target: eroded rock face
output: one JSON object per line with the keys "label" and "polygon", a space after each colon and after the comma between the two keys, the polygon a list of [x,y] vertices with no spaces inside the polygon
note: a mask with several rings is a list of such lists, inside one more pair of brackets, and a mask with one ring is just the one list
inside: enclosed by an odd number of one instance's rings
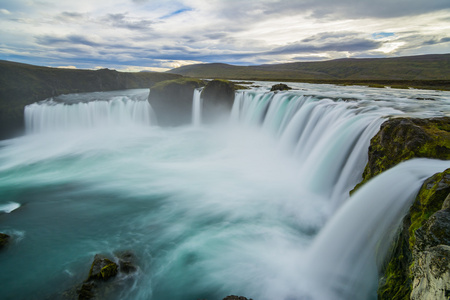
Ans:
{"label": "eroded rock face", "polygon": [[450,209],[450,168],[443,172],[435,174],[424,182],[413,204],[404,219],[398,241],[394,244],[394,252],[384,272],[384,279],[378,290],[379,299],[447,299],[450,295]]}
{"label": "eroded rock face", "polygon": [[415,235],[416,240],[413,251],[413,262],[410,275],[414,278],[413,283],[413,288],[411,294],[411,299],[423,300],[448,299],[450,296],[450,209],[448,208],[439,211],[432,215],[425,223],[422,227],[416,230]]}
{"label": "eroded rock face", "polygon": [[192,103],[194,90],[205,85],[203,81],[191,78],[180,78],[182,79],[171,80],[160,82],[151,87],[148,100],[156,115],[158,125],[163,126],[180,126],[190,124],[192,120]]}
{"label": "eroded rock face", "polygon": [[211,123],[218,120],[224,116],[229,116],[234,100],[236,87],[233,82],[225,80],[213,80],[208,82],[202,92],[201,96],[203,100],[203,112],[202,116],[204,123]]}

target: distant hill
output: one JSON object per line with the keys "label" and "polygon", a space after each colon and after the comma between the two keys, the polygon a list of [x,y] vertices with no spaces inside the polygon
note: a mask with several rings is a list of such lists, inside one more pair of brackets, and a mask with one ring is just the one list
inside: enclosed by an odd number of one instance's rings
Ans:
{"label": "distant hill", "polygon": [[125,73],[107,69],[93,70],[66,69],[43,67],[7,61],[0,60],[0,139],[13,135],[23,129],[24,119],[24,107],[29,104],[54,96],[62,94],[72,93],[116,90],[138,88],[149,88],[156,83],[161,81],[179,78],[180,75],[164,73],[150,72]]}
{"label": "distant hill", "polygon": [[441,54],[437,55],[428,55],[390,58],[343,59],[315,62],[301,62],[281,64],[249,66],[237,66],[219,63],[188,65],[170,70],[168,73],[178,74],[192,77],[255,80],[316,81],[403,81],[450,80],[450,54]]}

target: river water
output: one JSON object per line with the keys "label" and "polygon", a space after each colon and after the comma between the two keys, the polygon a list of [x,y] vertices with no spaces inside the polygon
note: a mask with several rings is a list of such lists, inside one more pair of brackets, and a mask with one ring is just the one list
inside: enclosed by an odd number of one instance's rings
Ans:
{"label": "river water", "polygon": [[[349,199],[348,192],[359,181],[366,161],[369,142],[385,118],[403,116],[429,117],[450,115],[450,92],[380,89],[290,83],[296,89],[288,92],[268,93],[271,83],[256,83],[250,90],[237,91],[235,103],[227,121],[202,126],[200,114],[194,110],[194,124],[173,128],[162,128],[157,125],[157,118],[146,100],[150,90],[141,90],[65,95],[27,106],[25,110],[27,131],[25,136],[0,142],[0,231],[12,236],[12,243],[0,253],[0,287],[2,299],[49,299],[85,280],[94,256],[99,252],[113,257],[118,252],[131,249],[137,258],[138,271],[122,279],[125,287],[113,297],[120,299],[221,299],[230,294],[242,295],[256,300],[273,299],[376,299],[377,263],[386,251],[372,250],[392,235],[392,225],[397,222],[425,178],[450,167],[448,161],[414,160],[373,181]],[[401,202],[389,216],[385,213],[394,200]],[[388,184],[398,177],[405,179],[395,188]],[[195,108],[201,103],[195,94]]]}

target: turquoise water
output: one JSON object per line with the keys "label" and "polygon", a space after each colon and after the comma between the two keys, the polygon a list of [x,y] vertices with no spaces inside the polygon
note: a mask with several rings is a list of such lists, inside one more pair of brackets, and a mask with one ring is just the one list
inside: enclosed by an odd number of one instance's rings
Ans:
{"label": "turquoise water", "polygon": [[[314,285],[308,282],[311,272],[311,246],[338,208],[348,202],[348,191],[359,179],[365,163],[369,140],[377,131],[385,116],[419,112],[425,104],[403,97],[404,90],[384,99],[349,88],[344,93],[337,91],[338,96],[360,97],[360,103],[326,98],[330,91],[318,91],[315,97],[309,89],[273,96],[259,90],[246,94],[238,94],[229,123],[163,129],[156,125],[146,99],[149,90],[69,95],[27,107],[28,135],[0,142],[0,231],[12,236],[12,244],[0,252],[0,287],[2,299],[52,299],[86,279],[95,253],[113,255],[119,251],[132,250],[137,258],[138,272],[122,279],[124,288],[114,296],[118,299],[221,299],[232,293],[258,299],[299,299],[306,295],[315,295]],[[445,97],[432,103],[434,116],[445,114],[448,103]],[[369,299],[373,298],[373,283],[366,294]],[[400,98],[404,100],[388,105],[389,100]],[[334,245],[324,245],[317,253]],[[352,273],[351,267],[346,266],[345,272]],[[337,300],[343,296],[332,293]]]}

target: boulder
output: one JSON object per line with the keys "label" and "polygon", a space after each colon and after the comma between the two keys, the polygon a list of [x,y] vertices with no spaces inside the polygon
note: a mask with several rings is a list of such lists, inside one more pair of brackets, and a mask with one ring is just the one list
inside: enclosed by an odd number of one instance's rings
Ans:
{"label": "boulder", "polygon": [[0,249],[7,245],[9,241],[10,237],[10,236],[6,234],[0,233]]}
{"label": "boulder", "polygon": [[93,280],[97,279],[102,280],[107,280],[117,275],[118,271],[118,265],[114,262],[107,258],[101,255],[97,254],[94,258],[87,280]]}
{"label": "boulder", "polygon": [[148,100],[156,115],[158,125],[163,126],[178,126],[190,124],[192,119],[192,110],[193,94],[195,89],[203,86],[206,84],[201,80],[190,78],[182,78],[173,80],[163,81],[156,84],[150,88],[150,92]]}
{"label": "boulder", "polygon": [[115,254],[114,260],[99,254],[95,255],[88,277],[85,281],[71,289],[65,291],[61,294],[54,297],[60,299],[69,300],[108,299],[133,285],[134,281],[132,274],[138,272],[135,255],[130,251],[122,251]]}
{"label": "boulder", "polygon": [[285,84],[281,83],[277,84],[276,84],[272,86],[270,91],[278,91],[291,90],[292,88]]}
{"label": "boulder", "polygon": [[222,300],[254,300],[250,298],[251,299],[246,299],[248,298],[241,296],[231,295],[226,297]]}

